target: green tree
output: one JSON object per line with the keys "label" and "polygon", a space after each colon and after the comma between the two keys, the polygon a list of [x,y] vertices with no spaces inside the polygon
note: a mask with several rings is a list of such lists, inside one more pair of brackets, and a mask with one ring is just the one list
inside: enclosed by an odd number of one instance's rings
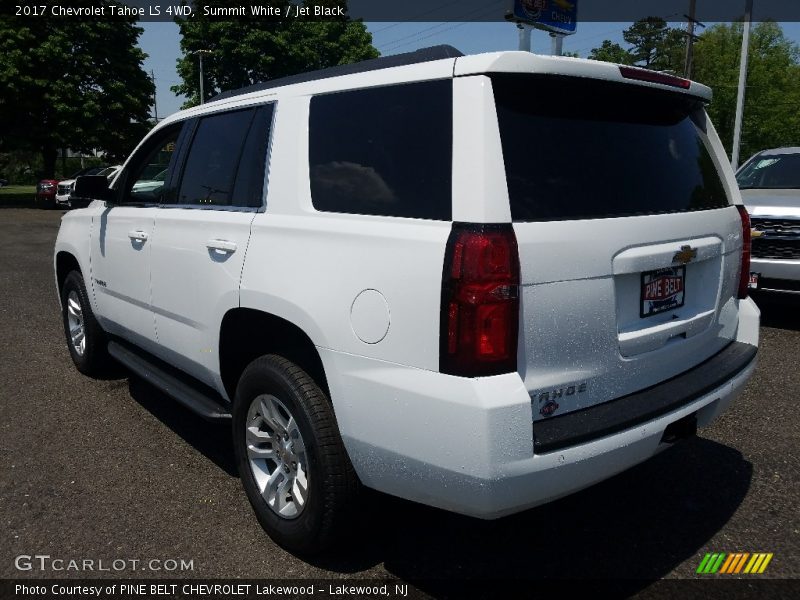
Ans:
{"label": "green tree", "polygon": [[656,54],[656,59],[651,67],[656,70],[669,72],[683,77],[685,70],[687,33],[681,29],[677,28],[667,28],[659,44]]}
{"label": "green tree", "polygon": [[[198,104],[200,91],[197,51],[203,50],[204,89],[206,99],[220,92],[303,72],[375,58],[380,55],[372,45],[372,38],[363,23],[343,17],[322,21],[306,21],[295,18],[276,20],[258,19],[216,20],[197,15],[191,18],[178,20],[182,37],[181,46],[184,56],[178,60],[178,72],[184,82],[171,88],[174,92],[188,96],[185,107]],[[285,9],[290,3],[284,0],[270,0],[260,3]],[[224,0],[210,0],[206,5],[227,6],[238,4]]]}
{"label": "green tree", "polygon": [[588,58],[595,60],[629,65],[633,64],[635,60],[633,55],[627,50],[623,48],[618,44],[614,43],[609,40],[604,40],[601,46],[590,51]]}
{"label": "green tree", "polygon": [[647,68],[652,68],[659,58],[667,35],[667,25],[665,20],[659,17],[647,17],[636,22],[629,28],[623,31],[623,39],[634,48],[630,51],[635,63]]}
{"label": "green tree", "polygon": [[[105,152],[113,159],[124,158],[149,127],[147,120],[154,89],[151,80],[141,68],[145,55],[136,45],[142,29],[135,26],[135,19],[62,19],[50,17],[3,17],[0,23],[0,151],[41,152],[44,177],[54,176],[58,150],[64,148],[86,151],[97,149]],[[87,1],[62,1],[61,6],[88,6]],[[113,4],[108,0],[95,0],[94,6]]]}
{"label": "green tree", "polygon": [[[762,22],[754,25],[751,34],[740,155],[745,158],[762,149],[791,145],[800,145],[800,46],[786,38],[780,26],[773,22]],[[695,46],[695,64],[693,78],[713,88],[714,97],[708,111],[728,152],[732,150],[732,145],[742,32],[742,23],[714,25],[702,34]]]}
{"label": "green tree", "polygon": [[664,19],[657,17],[649,17],[636,22],[623,32],[623,38],[631,47],[627,49],[609,40],[604,40],[601,46],[591,50],[589,58],[610,62],[641,66],[645,68],[682,74],[684,66],[686,35],[681,29],[669,27]]}

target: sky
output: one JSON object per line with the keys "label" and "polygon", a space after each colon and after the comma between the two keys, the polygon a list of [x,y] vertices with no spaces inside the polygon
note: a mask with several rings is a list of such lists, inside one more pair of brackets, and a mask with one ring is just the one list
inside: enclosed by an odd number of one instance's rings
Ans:
{"label": "sky", "polygon": [[[450,44],[466,54],[506,50],[517,50],[519,46],[518,28],[510,23],[468,23],[421,23],[417,22],[391,23],[366,23],[368,29],[373,35],[373,43],[382,55],[397,54],[439,44]],[[173,23],[151,22],[140,24],[145,29],[138,43],[148,56],[144,64],[145,71],[154,73],[157,90],[158,117],[163,118],[179,110],[184,100],[178,97],[170,90],[170,86],[181,83],[175,67],[180,54],[178,26]],[[592,48],[599,46],[606,38],[625,46],[621,33],[632,23],[588,22],[579,22],[576,33],[564,39],[563,52],[576,52],[585,59]],[[532,36],[532,52],[550,55],[551,39],[545,31],[534,30]],[[781,23],[787,38],[800,44],[800,23]]]}

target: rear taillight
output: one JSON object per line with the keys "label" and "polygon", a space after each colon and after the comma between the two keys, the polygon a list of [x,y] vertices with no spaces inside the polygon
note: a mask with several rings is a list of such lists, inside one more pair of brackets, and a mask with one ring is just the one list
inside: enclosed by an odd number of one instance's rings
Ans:
{"label": "rear taillight", "polygon": [[487,225],[454,223],[447,245],[443,272],[440,341],[440,372],[462,376],[487,376],[516,371],[519,318],[519,257],[517,243],[511,224]]}
{"label": "rear taillight", "polygon": [[742,244],[743,242],[741,261],[741,268],[738,292],[738,299],[744,299],[748,297],[749,289],[750,268],[751,246],[751,224],[749,214],[743,205],[736,205],[741,218],[742,230]]}

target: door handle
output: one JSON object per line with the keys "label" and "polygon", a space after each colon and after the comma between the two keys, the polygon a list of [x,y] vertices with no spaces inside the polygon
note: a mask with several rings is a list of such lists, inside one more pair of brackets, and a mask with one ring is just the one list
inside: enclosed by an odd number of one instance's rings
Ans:
{"label": "door handle", "polygon": [[237,248],[237,244],[231,241],[218,239],[211,239],[206,243],[207,249],[214,250],[226,253],[234,253]]}
{"label": "door handle", "polygon": [[143,231],[138,230],[136,231],[132,231],[128,232],[128,237],[132,240],[145,242],[148,238],[148,234]]}

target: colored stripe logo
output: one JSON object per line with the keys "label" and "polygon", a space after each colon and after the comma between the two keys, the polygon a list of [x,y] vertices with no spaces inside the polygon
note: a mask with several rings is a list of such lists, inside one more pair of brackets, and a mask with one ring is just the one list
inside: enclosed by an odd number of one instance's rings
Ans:
{"label": "colored stripe logo", "polygon": [[773,553],[748,553],[706,553],[695,573],[702,574],[763,574],[773,557]]}

